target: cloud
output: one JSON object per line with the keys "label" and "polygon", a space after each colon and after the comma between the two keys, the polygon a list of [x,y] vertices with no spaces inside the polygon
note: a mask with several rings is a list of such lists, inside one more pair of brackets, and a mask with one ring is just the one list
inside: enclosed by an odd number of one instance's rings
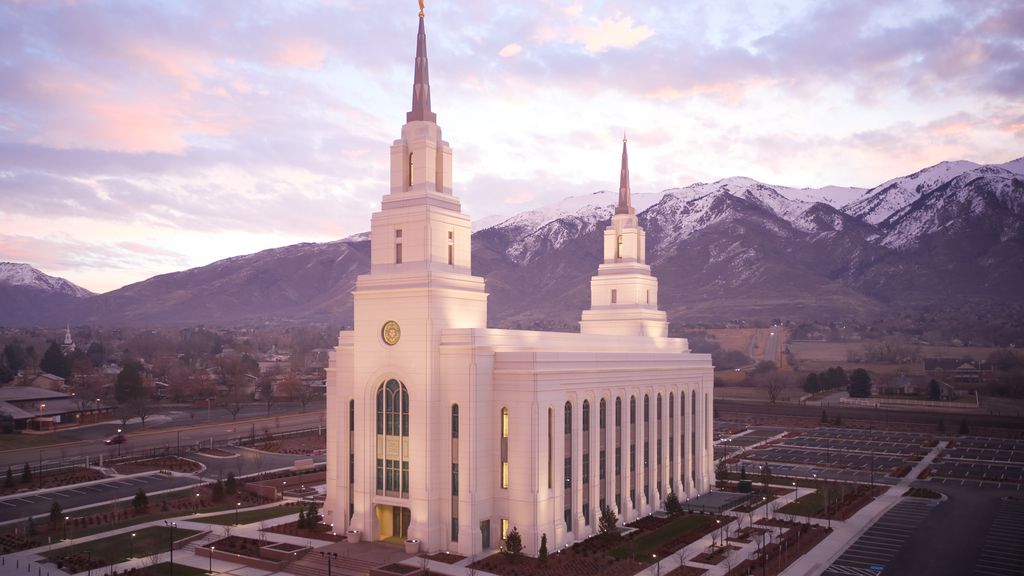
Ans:
{"label": "cloud", "polygon": [[522,46],[515,43],[511,43],[506,45],[499,51],[499,55],[506,58],[514,56],[520,54],[522,51]]}
{"label": "cloud", "polygon": [[618,16],[614,18],[604,18],[599,21],[596,26],[576,26],[571,29],[568,37],[570,41],[583,44],[587,50],[593,53],[605,52],[610,48],[631,48],[654,35],[654,31],[644,24],[636,25],[630,16]]}

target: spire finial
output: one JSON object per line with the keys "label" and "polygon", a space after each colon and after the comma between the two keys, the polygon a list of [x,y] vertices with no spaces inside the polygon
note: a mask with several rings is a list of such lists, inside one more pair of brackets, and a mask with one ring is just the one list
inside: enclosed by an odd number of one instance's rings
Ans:
{"label": "spire finial", "polygon": [[431,110],[429,79],[423,11],[424,1],[420,0],[419,26],[417,38],[412,105],[411,110],[407,114],[407,122],[418,121],[436,122],[436,116]]}
{"label": "spire finial", "polygon": [[631,204],[631,196],[629,178],[628,162],[627,143],[627,139],[624,131],[623,139],[622,158],[621,164],[619,193],[618,204],[614,214],[626,214],[631,215],[636,214]]}

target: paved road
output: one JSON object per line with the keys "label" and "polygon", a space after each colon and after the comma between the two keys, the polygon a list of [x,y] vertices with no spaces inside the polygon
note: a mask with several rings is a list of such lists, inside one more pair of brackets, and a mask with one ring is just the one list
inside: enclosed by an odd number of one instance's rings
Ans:
{"label": "paved road", "polygon": [[939,502],[920,498],[907,498],[894,506],[880,518],[823,572],[823,576],[876,576],[880,574],[907,574],[911,573],[932,574],[926,571],[916,572],[902,572],[888,567],[900,551],[906,541],[911,538],[919,525],[929,516]]}
{"label": "paved road", "polygon": [[128,439],[125,444],[112,446],[104,444],[104,439],[116,433],[120,423],[104,424],[66,431],[61,435],[82,438],[78,441],[63,445],[0,452],[0,470],[10,466],[18,471],[27,461],[35,467],[40,462],[66,462],[72,458],[88,457],[92,460],[107,459],[122,454],[166,449],[173,452],[180,447],[183,451],[195,444],[214,442],[261,434],[265,429],[273,432],[300,429],[316,428],[323,423],[323,410],[294,414],[284,414],[276,416],[234,421],[216,421],[209,423],[196,422],[190,426],[173,428],[151,427],[147,424],[146,429],[130,426],[126,432]]}
{"label": "paved road", "polygon": [[774,326],[769,332],[763,352],[763,361],[770,361],[780,366],[780,360],[779,355],[780,351],[779,347],[780,333]]}

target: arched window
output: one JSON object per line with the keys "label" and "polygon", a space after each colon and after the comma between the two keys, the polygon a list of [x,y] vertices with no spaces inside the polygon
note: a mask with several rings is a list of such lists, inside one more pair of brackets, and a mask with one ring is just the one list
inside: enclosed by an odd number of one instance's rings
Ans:
{"label": "arched window", "polygon": [[453,404],[451,408],[451,437],[455,439],[459,438],[459,408],[458,404]]}
{"label": "arched window", "polygon": [[414,172],[414,158],[413,153],[409,153],[408,170],[408,186],[411,187],[413,186]]}
{"label": "arched window", "polygon": [[563,471],[564,475],[564,520],[567,531],[573,531],[572,514],[572,469],[573,465],[572,452],[572,406],[570,402],[566,402],[564,406],[564,467]]}
{"label": "arched window", "polygon": [[582,432],[589,432],[590,418],[590,405],[589,400],[584,400],[582,406]]}
{"label": "arched window", "polygon": [[406,387],[396,379],[390,379],[378,387],[376,398],[376,429],[378,437],[377,448],[377,493],[392,496],[407,496],[409,487],[408,448],[409,424],[409,396]]}
{"label": "arched window", "polygon": [[602,398],[599,403],[599,428],[603,431],[606,427],[606,402],[604,398]]}

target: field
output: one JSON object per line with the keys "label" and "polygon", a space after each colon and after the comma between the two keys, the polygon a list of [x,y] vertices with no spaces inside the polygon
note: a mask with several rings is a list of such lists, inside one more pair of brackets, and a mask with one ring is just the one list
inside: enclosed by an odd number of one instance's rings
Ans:
{"label": "field", "polygon": [[774,358],[767,358],[773,361],[783,369],[787,369],[780,353],[786,348],[784,344],[788,338],[788,332],[785,328],[777,327],[775,328],[742,328],[710,329],[706,331],[715,338],[723,350],[738,350],[751,357],[755,362],[764,360],[764,350],[771,332],[777,332],[779,346]]}
{"label": "field", "polygon": [[[852,362],[848,359],[852,356],[863,356],[865,342],[822,342],[798,341],[788,345],[795,361],[802,372],[823,370],[831,366],[842,365],[847,368],[862,367],[873,372],[905,372],[909,374],[923,374],[923,361],[916,361],[904,364],[886,363]],[[962,358],[967,357],[977,360],[983,360],[999,348],[978,347],[929,346],[910,346],[920,358],[931,357],[951,357]]]}

